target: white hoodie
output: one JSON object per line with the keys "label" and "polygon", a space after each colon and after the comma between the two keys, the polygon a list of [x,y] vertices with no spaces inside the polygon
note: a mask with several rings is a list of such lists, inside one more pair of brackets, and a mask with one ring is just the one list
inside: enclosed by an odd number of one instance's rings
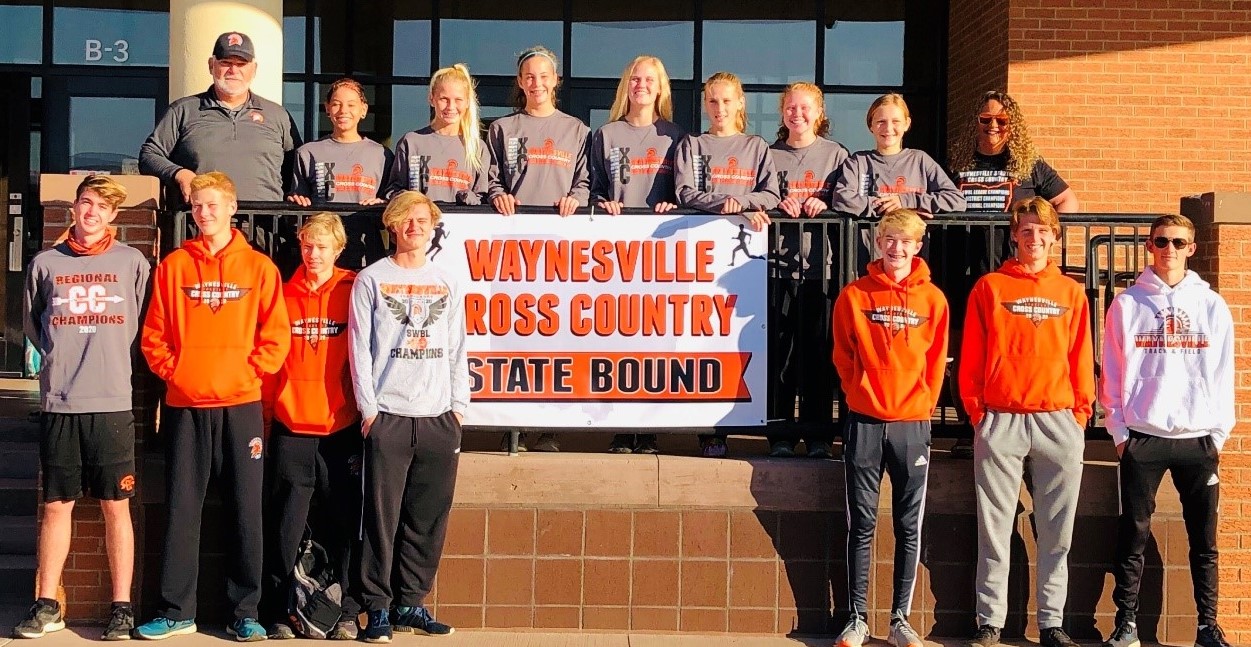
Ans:
{"label": "white hoodie", "polygon": [[1222,297],[1192,270],[1175,287],[1169,287],[1148,266],[1130,288],[1115,298],[1106,315],[1100,400],[1106,411],[1106,427],[1117,445],[1128,440],[1129,429],[1156,436],[1181,439],[1210,435],[1219,451],[1235,425],[1233,333],[1231,312]]}

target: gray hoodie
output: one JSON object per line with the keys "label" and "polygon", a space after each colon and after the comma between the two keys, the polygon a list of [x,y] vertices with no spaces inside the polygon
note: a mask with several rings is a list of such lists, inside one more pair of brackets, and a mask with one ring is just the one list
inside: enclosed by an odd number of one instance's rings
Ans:
{"label": "gray hoodie", "polygon": [[389,198],[404,190],[419,190],[436,202],[449,204],[480,205],[487,188],[486,181],[488,166],[486,141],[479,150],[479,164],[476,169],[467,162],[464,144],[459,136],[441,135],[427,127],[405,134],[396,146],[395,157],[384,193]]}
{"label": "gray hoodie", "polygon": [[119,242],[99,255],[77,255],[64,242],[35,255],[26,278],[23,303],[23,331],[43,355],[43,367],[40,373],[40,389],[43,411],[72,414],[129,411],[132,407],[131,378],[141,311],[147,291],[151,265],[140,251]]}
{"label": "gray hoodie", "polygon": [[650,208],[661,202],[676,203],[673,170],[674,152],[677,144],[685,134],[677,125],[662,119],[644,127],[635,127],[623,119],[602,126],[593,136],[591,150],[592,201],[620,201],[627,207]]}
{"label": "gray hoodie", "polygon": [[855,216],[873,216],[872,201],[877,196],[891,193],[898,194],[902,207],[929,213],[960,212],[967,208],[964,196],[938,164],[923,151],[905,148],[895,155],[884,155],[874,150],[856,152],[849,157],[840,169],[831,209]]}
{"label": "gray hoodie", "polygon": [[715,213],[719,213],[727,198],[734,197],[742,206],[744,211],[768,210],[776,207],[780,200],[777,179],[768,145],[760,136],[741,134],[718,136],[706,133],[698,135],[689,135],[682,139],[675,154],[675,181],[677,196],[681,206]]}
{"label": "gray hoodie", "polygon": [[565,195],[575,197],[581,206],[587,206],[590,192],[589,149],[589,128],[578,119],[559,111],[545,117],[538,117],[519,112],[496,120],[490,127],[488,139],[491,161],[488,173],[488,199],[505,194],[512,194],[522,206],[550,206]]}

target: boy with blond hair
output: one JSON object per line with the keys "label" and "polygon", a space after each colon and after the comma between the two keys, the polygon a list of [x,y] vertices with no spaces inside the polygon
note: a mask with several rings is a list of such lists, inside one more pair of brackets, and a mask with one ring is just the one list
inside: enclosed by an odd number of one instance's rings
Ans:
{"label": "boy with blond hair", "polygon": [[833,320],[833,360],[844,388],[849,413],[844,454],[848,524],[847,556],[851,617],[836,643],[837,647],[861,647],[867,638],[868,589],[871,573],[871,552],[883,473],[888,474],[892,482],[895,547],[892,609],[888,641],[896,647],[922,647],[922,640],[908,622],[920,551],[920,536],[928,471],[932,413],[941,391],[948,339],[948,304],[942,292],[930,282],[930,269],[919,256],[926,225],[915,210],[900,209],[885,215],[877,225],[875,242],[881,258],[868,264],[867,275],[846,286],[835,301]]}
{"label": "boy with blond hair", "polygon": [[360,563],[361,603],[368,617],[363,640],[374,643],[390,642],[393,631],[445,636],[455,629],[434,619],[422,603],[432,588],[442,552],[453,495],[460,452],[461,422],[470,400],[463,290],[451,274],[426,259],[430,236],[442,217],[438,206],[418,191],[405,191],[393,197],[383,214],[383,223],[396,240],[396,252],[360,271],[353,287],[349,324],[351,339],[351,371],[364,439],[364,475],[363,540]]}
{"label": "boy with blond hair", "polygon": [[35,256],[25,282],[23,327],[26,335],[44,357],[39,386],[42,405],[40,441],[44,499],[39,541],[39,571],[35,604],[12,634],[19,638],[37,638],[65,627],[60,606],[54,598],[70,548],[74,502],[85,494],[99,498],[105,525],[105,540],[112,581],[112,608],[103,640],[126,639],[135,622],[130,600],[135,545],[128,500],[135,495],[134,418],[132,409],[131,370],[141,310],[148,284],[150,262],[136,249],[117,242],[112,223],[128,193],[122,185],[107,176],[91,175],[79,184],[71,211],[73,223],[63,241]]}
{"label": "boy with blond hair", "polygon": [[190,181],[191,212],[200,234],[167,256],[156,269],[152,298],[142,332],[142,351],[153,372],[167,384],[160,429],[165,449],[167,519],[157,617],[134,630],[137,637],[154,640],[195,632],[196,598],[202,513],[210,479],[216,477],[228,517],[227,537],[228,553],[226,591],[235,616],[226,632],[240,641],[263,640],[267,635],[257,620],[262,564],[263,416],[261,398],[262,377],[280,370],[290,345],[289,323],[277,267],[265,256],[255,251],[231,222],[237,208],[235,185],[223,172],[209,172]]}

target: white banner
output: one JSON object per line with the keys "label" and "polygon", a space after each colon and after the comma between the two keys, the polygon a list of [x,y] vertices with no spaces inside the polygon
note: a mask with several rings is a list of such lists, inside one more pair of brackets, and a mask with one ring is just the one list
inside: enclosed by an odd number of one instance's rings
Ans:
{"label": "white banner", "polygon": [[465,290],[472,398],[465,424],[512,427],[692,427],[764,425],[767,376],[766,305],[766,232],[753,232],[742,216],[587,216],[468,214],[447,214],[433,236],[428,257],[457,276]]}

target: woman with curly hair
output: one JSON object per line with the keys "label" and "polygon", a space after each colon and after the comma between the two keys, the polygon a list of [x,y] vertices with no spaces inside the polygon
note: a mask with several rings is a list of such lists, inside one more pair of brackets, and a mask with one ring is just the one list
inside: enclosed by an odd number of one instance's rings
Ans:
{"label": "woman with curly hair", "polygon": [[[967,123],[966,135],[955,140],[951,148],[949,164],[953,179],[966,198],[968,211],[1006,212],[1015,201],[1037,196],[1046,199],[1059,213],[1077,212],[1080,207],[1074,191],[1041,156],[1035,147],[1019,104],[1006,93],[995,90],[983,94]],[[950,353],[955,358],[959,357],[965,300],[975,282],[1013,255],[1005,219],[1003,226],[963,228],[955,227],[936,232],[934,246],[945,258],[936,260],[942,286],[952,298]],[[958,417],[961,422],[957,441],[951,452],[953,457],[972,458],[972,432],[960,410]],[[959,406],[958,392],[952,399]],[[954,391],[955,379],[950,384]]]}
{"label": "woman with curly hair", "polygon": [[968,136],[955,140],[950,153],[950,167],[956,183],[965,195],[968,211],[1005,211],[1017,200],[1038,196],[1048,200],[1059,213],[1078,212],[1079,203],[1074,191],[1040,155],[1031,139],[1025,119],[1017,102],[1004,92],[990,91],[983,95],[967,124]]}

